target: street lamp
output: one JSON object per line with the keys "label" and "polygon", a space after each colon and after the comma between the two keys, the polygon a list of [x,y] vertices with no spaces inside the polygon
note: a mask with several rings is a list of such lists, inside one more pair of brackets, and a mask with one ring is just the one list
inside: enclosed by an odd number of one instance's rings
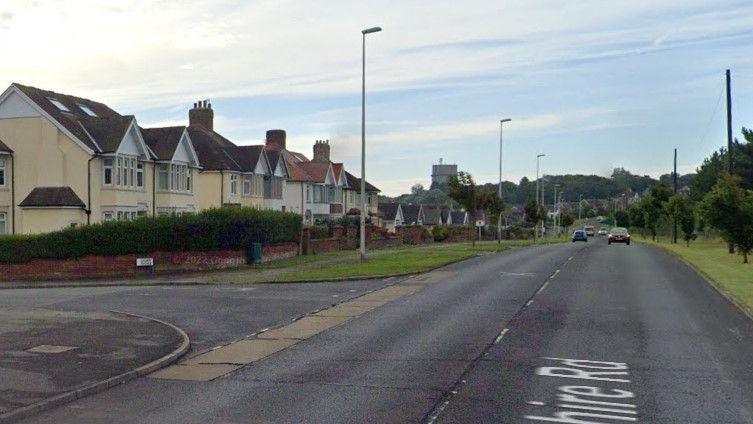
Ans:
{"label": "street lamp", "polygon": [[[536,212],[538,215],[539,209],[539,176],[540,162],[540,158],[546,156],[545,154],[538,154],[536,158],[536,198],[535,202],[536,206]],[[534,234],[535,236],[538,230],[534,230]]]}
{"label": "street lamp", "polygon": [[361,30],[362,34],[362,139],[361,170],[361,178],[360,191],[361,196],[360,231],[360,254],[361,260],[366,260],[365,226],[366,204],[365,181],[366,176],[365,167],[366,144],[365,139],[365,92],[366,52],[366,35],[378,32],[382,30],[379,26]]}
{"label": "street lamp", "polygon": [[[499,159],[499,172],[498,195],[501,201],[502,199],[502,143],[503,139],[502,135],[503,125],[506,122],[511,122],[511,118],[508,118],[500,120],[500,136]],[[501,210],[498,219],[498,240],[501,244],[501,228],[502,212]]]}

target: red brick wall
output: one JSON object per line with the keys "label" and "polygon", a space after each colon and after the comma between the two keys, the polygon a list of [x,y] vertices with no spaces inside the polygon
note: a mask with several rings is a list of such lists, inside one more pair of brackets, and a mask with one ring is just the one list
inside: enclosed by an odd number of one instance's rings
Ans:
{"label": "red brick wall", "polygon": [[[102,256],[85,256],[80,258],[60,260],[52,259],[37,259],[24,263],[8,263],[0,264],[0,281],[29,280],[84,279],[112,277],[128,277],[147,274],[223,269],[241,266],[246,263],[246,255],[244,250],[222,250],[220,251],[188,252],[154,252],[150,254],[138,255],[132,254],[106,257]],[[262,262],[264,262],[297,256],[298,248],[297,243],[284,243],[262,247]],[[136,267],[136,257],[150,257],[154,259],[155,267]]]}
{"label": "red brick wall", "polygon": [[327,239],[314,239],[310,240],[310,250],[311,254],[315,254],[341,250],[341,242],[339,239],[329,238]]}

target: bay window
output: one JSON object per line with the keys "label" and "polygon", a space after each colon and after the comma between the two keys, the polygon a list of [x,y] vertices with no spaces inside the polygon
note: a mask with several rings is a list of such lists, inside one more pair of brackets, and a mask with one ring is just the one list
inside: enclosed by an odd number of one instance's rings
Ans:
{"label": "bay window", "polygon": [[144,184],[144,170],[143,163],[139,162],[137,165],[136,176],[136,182],[137,187],[142,188],[143,188]]}
{"label": "bay window", "polygon": [[172,164],[161,164],[157,166],[157,189],[161,191],[182,192],[191,192],[192,188],[192,171],[187,165],[171,163]]}

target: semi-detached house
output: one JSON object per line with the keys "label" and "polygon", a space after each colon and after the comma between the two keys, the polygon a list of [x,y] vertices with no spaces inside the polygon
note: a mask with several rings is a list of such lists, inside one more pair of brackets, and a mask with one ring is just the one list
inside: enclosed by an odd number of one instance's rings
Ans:
{"label": "semi-detached house", "polygon": [[[314,159],[310,160],[300,153],[288,151],[285,145],[285,130],[269,130],[264,145],[239,146],[214,130],[214,113],[209,101],[199,101],[189,110],[188,125],[159,128],[142,128],[134,116],[120,114],[103,103],[14,83],[0,95],[0,234],[40,233],[68,227],[113,220],[133,219],[137,217],[198,212],[206,208],[248,206],[301,213],[305,222],[313,223],[315,219],[333,219],[360,205],[360,181],[345,170],[342,164],[330,162],[328,142],[320,141],[314,145]],[[370,213],[376,214],[378,189],[367,182]]]}
{"label": "semi-detached house", "polygon": [[[139,216],[155,214],[158,207],[180,208],[186,211],[195,211],[196,205],[193,181],[201,166],[184,137],[168,141],[155,134],[151,140],[160,147],[160,155],[155,154],[148,145],[135,117],[118,113],[104,104],[79,97],[52,92],[14,83],[0,97],[0,139],[3,143],[0,167],[0,233],[36,233],[113,219],[131,219]],[[155,165],[167,167],[181,181],[163,190],[155,189]],[[180,202],[162,205],[158,202],[171,201],[172,194],[181,196]],[[161,149],[162,143],[174,145],[175,150]]]}

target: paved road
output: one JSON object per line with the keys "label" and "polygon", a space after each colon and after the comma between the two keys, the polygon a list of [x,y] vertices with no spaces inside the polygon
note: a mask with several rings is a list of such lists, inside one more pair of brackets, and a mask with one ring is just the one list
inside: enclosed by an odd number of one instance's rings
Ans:
{"label": "paved road", "polygon": [[[214,381],[199,382],[141,379],[35,417],[27,422],[44,423],[230,423],[263,422],[518,422],[620,423],[625,422],[680,423],[753,423],[753,324],[690,270],[671,257],[641,245],[624,246],[593,242],[584,245],[566,244],[517,250],[473,259],[400,284],[420,284],[424,288]],[[188,332],[197,311],[183,311]],[[253,320],[244,320],[247,334],[257,330]],[[171,301],[153,294],[152,306]],[[80,307],[74,300],[65,307]]]}

